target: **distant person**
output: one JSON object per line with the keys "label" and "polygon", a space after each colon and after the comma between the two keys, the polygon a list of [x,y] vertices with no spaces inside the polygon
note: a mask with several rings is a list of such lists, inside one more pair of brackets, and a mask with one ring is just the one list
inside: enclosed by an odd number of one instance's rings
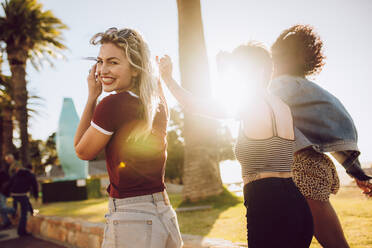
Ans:
{"label": "distant person", "polygon": [[[29,207],[28,209],[30,213],[32,216],[36,214],[38,212],[37,208],[35,211],[34,209],[31,202],[30,203],[30,199],[29,198],[28,205],[29,203]],[[31,164],[28,164],[25,168],[30,171],[30,172],[34,174],[33,168]]]}
{"label": "distant person", "polygon": [[19,203],[21,207],[21,212],[17,232],[19,236],[24,236],[31,235],[26,231],[27,219],[27,215],[30,210],[30,204],[28,194],[29,191],[35,199],[38,199],[38,184],[35,176],[29,168],[24,168],[20,166],[16,166],[16,172],[11,179],[10,184],[10,194],[13,198],[13,201]]}
{"label": "distant person", "polygon": [[15,174],[16,170],[16,167],[20,165],[21,164],[17,161],[15,159],[13,154],[7,154],[4,159],[6,164],[7,170],[10,177],[11,177]]}
{"label": "distant person", "polygon": [[[16,171],[16,167],[21,166],[19,162],[15,159],[14,155],[10,153],[9,153],[5,155],[4,159],[6,170],[10,178],[14,175]],[[13,207],[15,210],[17,212],[18,207],[16,202],[13,201]],[[16,213],[13,214],[15,217]]]}
{"label": "distant person", "polygon": [[365,192],[371,196],[372,184],[368,183],[369,177],[361,170],[358,158],[360,153],[357,146],[357,131],[351,116],[337,98],[316,84],[307,79],[307,77],[320,72],[324,64],[324,57],[322,49],[323,43],[319,37],[309,25],[296,25],[283,31],[271,47],[274,64],[274,76],[270,88],[272,93],[280,97],[291,109],[293,115],[295,128],[300,131],[296,133],[297,147],[293,167],[293,179],[299,189],[306,198],[311,210],[314,221],[314,228],[315,236],[322,246],[328,248],[332,247],[339,248],[349,247],[346,240],[339,220],[329,200],[330,194],[336,194],[340,186],[339,180],[335,166],[330,158],[324,152],[330,152],[345,168],[347,173],[355,179],[357,183]]}
{"label": "distant person", "polygon": [[[177,248],[183,246],[175,212],[170,204],[164,181],[165,165],[167,153],[166,132],[168,117],[167,106],[160,87],[153,73],[148,46],[138,32],[132,29],[121,29],[111,28],[104,32],[96,34],[91,40],[92,45],[100,45],[100,49],[96,64],[92,67],[88,77],[88,99],[75,135],[74,144],[76,153],[79,158],[85,160],[90,160],[97,156],[101,150],[105,150],[107,168],[110,182],[108,189],[109,197],[109,212],[106,216],[106,225],[102,247],[107,248],[135,247],[142,248],[152,247],[161,248]],[[102,94],[102,91],[115,93],[104,98],[97,104],[97,98]]]}
{"label": "distant person", "polygon": [[5,164],[0,164],[0,212],[2,220],[2,224],[1,229],[5,229],[11,226],[11,223],[9,219],[8,214],[10,214],[14,215],[15,213],[15,209],[7,206],[7,198],[9,195],[9,186],[10,178],[7,171]]}
{"label": "distant person", "polygon": [[236,157],[241,165],[244,188],[244,204],[246,208],[248,247],[253,248],[264,248],[269,247],[282,248],[298,248],[309,247],[313,234],[313,226],[311,213],[305,199],[295,185],[292,179],[291,169],[295,144],[292,117],[289,107],[277,97],[267,92],[267,87],[270,82],[272,73],[272,62],[270,53],[260,43],[250,43],[238,47],[230,54],[223,55],[224,59],[233,62],[234,73],[241,76],[242,83],[249,85],[255,92],[247,92],[248,97],[240,103],[240,109],[235,116],[232,111],[225,111],[219,102],[199,98],[182,88],[172,77],[172,64],[168,55],[160,59],[159,70],[163,80],[175,98],[188,112],[214,118],[236,118],[240,123],[240,128],[235,150]]}

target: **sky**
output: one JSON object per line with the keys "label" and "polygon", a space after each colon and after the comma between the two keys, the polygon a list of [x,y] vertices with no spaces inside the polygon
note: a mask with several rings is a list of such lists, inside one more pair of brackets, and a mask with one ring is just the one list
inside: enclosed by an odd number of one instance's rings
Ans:
{"label": "sky", "polygon": [[[362,153],[360,157],[362,161],[372,161],[372,112],[371,108],[372,88],[370,73],[372,66],[372,30],[370,26],[372,22],[372,0],[314,0],[310,1],[302,0],[262,0],[258,1],[248,0],[201,0],[203,23],[212,81],[216,87],[226,87],[218,83],[215,61],[216,54],[221,50],[230,51],[235,47],[252,39],[263,42],[269,47],[283,30],[295,24],[311,24],[324,42],[324,52],[326,56],[326,63],[321,73],[312,79],[340,99],[353,118],[359,133],[359,147]],[[38,72],[29,65],[27,71],[28,88],[30,92],[43,98],[35,107],[39,113],[30,120],[30,132],[34,138],[45,139],[57,130],[58,121],[64,97],[72,97],[78,113],[81,116],[87,97],[87,87],[86,78],[92,62],[80,59],[84,56],[98,56],[98,48],[89,44],[89,39],[96,33],[111,27],[127,27],[136,29],[142,34],[149,45],[153,58],[157,55],[170,54],[175,65],[175,78],[179,80],[178,59],[178,42],[177,9],[176,0],[131,0],[81,0],[77,1],[39,0],[43,5],[45,10],[50,10],[70,28],[63,32],[64,42],[69,49],[63,52],[66,60],[56,60],[53,67],[46,65]],[[174,99],[169,95],[170,105],[175,105]]]}

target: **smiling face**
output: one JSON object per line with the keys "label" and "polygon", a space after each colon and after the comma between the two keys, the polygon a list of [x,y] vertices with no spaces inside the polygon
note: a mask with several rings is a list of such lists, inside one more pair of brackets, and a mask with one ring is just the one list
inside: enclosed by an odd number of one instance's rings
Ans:
{"label": "smiling face", "polygon": [[114,44],[112,43],[105,43],[101,45],[99,55],[97,58],[97,71],[98,79],[101,83],[105,92],[113,92],[111,91],[121,92],[129,90],[131,87],[132,77],[136,77],[138,73],[132,68],[127,59],[123,50]]}

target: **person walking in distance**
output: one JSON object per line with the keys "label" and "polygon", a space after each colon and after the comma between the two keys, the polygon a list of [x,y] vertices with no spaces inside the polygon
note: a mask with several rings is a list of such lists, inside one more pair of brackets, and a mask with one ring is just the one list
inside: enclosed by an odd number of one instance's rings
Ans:
{"label": "person walking in distance", "polygon": [[10,181],[10,194],[13,198],[13,201],[19,203],[21,208],[21,212],[17,232],[19,236],[24,236],[31,235],[26,231],[27,221],[27,215],[30,210],[30,204],[28,194],[29,191],[35,199],[38,199],[38,184],[35,176],[30,169],[19,166],[17,166],[16,171]]}
{"label": "person walking in distance", "polygon": [[8,214],[10,214],[14,215],[15,213],[15,209],[7,206],[7,198],[9,195],[9,186],[10,178],[8,174],[8,171],[5,165],[6,164],[0,164],[0,212],[2,220],[2,224],[1,229],[5,229],[11,226],[11,223]]}

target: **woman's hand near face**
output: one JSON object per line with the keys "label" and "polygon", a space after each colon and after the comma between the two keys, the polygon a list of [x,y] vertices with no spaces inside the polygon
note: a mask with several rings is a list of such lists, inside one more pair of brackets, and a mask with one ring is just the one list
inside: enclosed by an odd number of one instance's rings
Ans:
{"label": "woman's hand near face", "polygon": [[94,129],[90,124],[95,110],[97,99],[102,92],[102,84],[96,80],[96,72],[97,66],[95,63],[92,67],[87,78],[89,94],[88,99],[74,137],[74,147],[77,154],[79,158],[86,160],[94,158],[103,148],[107,143],[110,137],[104,137],[106,136]]}
{"label": "woman's hand near face", "polygon": [[97,64],[94,64],[90,70],[89,74],[87,78],[88,86],[89,93],[88,98],[95,100],[99,97],[102,92],[102,84],[97,80],[96,75]]}

